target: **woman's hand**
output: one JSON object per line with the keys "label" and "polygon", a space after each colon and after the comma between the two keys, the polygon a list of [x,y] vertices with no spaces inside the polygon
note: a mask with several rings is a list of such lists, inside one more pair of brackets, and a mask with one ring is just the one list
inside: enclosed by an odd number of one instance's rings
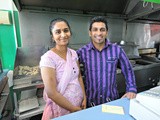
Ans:
{"label": "woman's hand", "polygon": [[71,112],[71,113],[74,112],[82,110],[82,108],[77,106],[75,106]]}
{"label": "woman's hand", "polygon": [[87,97],[85,97],[82,102],[81,107],[82,109],[86,109],[86,100],[87,102],[86,98]]}

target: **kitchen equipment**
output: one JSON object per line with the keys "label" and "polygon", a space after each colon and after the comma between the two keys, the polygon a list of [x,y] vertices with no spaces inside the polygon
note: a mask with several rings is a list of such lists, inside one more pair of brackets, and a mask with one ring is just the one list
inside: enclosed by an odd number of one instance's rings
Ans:
{"label": "kitchen equipment", "polygon": [[120,43],[120,45],[125,45],[127,43],[123,40],[121,40]]}
{"label": "kitchen equipment", "polygon": [[[44,101],[42,97],[43,95],[43,91],[44,87],[43,82],[41,77],[40,72],[39,66],[40,58],[48,49],[42,46],[29,46],[31,47],[27,47],[17,48],[17,50],[15,64],[13,74],[13,91],[14,95],[15,113],[15,117],[18,119],[25,119],[42,113],[43,111],[45,103],[43,101]],[[44,103],[44,104],[40,104],[43,103]]]}
{"label": "kitchen equipment", "polygon": [[140,48],[142,49],[138,49],[140,55],[142,56],[146,55],[144,56],[156,57],[156,48]]}
{"label": "kitchen equipment", "polygon": [[139,55],[138,49],[138,45],[137,45],[133,42],[128,42],[121,40],[119,44],[123,49],[124,50],[126,54],[129,59],[138,59],[142,57]]}
{"label": "kitchen equipment", "polygon": [[[155,49],[149,49],[149,50],[146,48],[140,51],[138,51],[137,45],[129,42],[126,42],[126,44],[120,47],[122,47],[123,48],[127,55],[133,68],[136,80],[136,83],[138,92],[140,92],[151,88],[156,86],[158,83],[160,79],[159,75],[160,73],[159,68],[160,70],[160,60],[156,59],[155,57],[147,56],[145,56],[151,53],[155,53]],[[119,91],[120,96],[122,96],[125,92],[126,91],[125,86],[126,86],[124,80],[125,82],[125,79],[121,73],[117,73],[117,87]],[[145,52],[148,51],[149,53]],[[144,53],[143,55],[141,54]]]}
{"label": "kitchen equipment", "polygon": [[[156,86],[158,87],[155,87],[151,89],[145,91],[137,94],[136,98],[131,100],[130,103],[130,108],[129,112],[131,116],[132,115],[136,120],[151,120],[149,119],[159,120],[160,118],[160,108],[157,106],[160,106],[160,86]],[[139,111],[143,111],[143,113],[141,114],[139,114]]]}
{"label": "kitchen equipment", "polygon": [[160,108],[156,106],[160,106],[160,86],[156,86],[158,87],[155,87],[151,89],[138,94],[137,93],[136,100],[137,100],[144,106],[151,110],[157,114],[158,114],[160,118]]}

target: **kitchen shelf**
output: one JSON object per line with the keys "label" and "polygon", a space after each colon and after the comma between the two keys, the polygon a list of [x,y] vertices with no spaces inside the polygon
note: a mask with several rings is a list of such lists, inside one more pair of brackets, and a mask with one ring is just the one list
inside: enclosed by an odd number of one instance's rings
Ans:
{"label": "kitchen shelf", "polygon": [[149,55],[156,54],[160,54],[160,52],[152,52],[150,53],[142,53],[139,55]]}
{"label": "kitchen shelf", "polygon": [[25,112],[39,107],[39,105],[38,100],[36,96],[29,98],[21,100],[20,100],[18,104],[19,108],[18,111],[19,109],[19,113]]}
{"label": "kitchen shelf", "polygon": [[1,87],[0,96],[0,120],[9,120],[13,117],[12,116],[13,109],[10,96],[10,92],[8,82],[8,77],[6,76],[7,72],[8,71],[4,71],[4,73],[1,73],[0,76],[0,89]]}
{"label": "kitchen shelf", "polygon": [[34,87],[38,87],[39,88],[44,87],[43,81],[42,80],[36,83],[26,84],[17,85],[14,85],[13,90],[26,89],[28,89]]}
{"label": "kitchen shelf", "polygon": [[6,103],[6,102],[8,98],[9,93],[6,93],[6,95],[1,95],[0,100],[0,114],[2,114],[2,112]]}
{"label": "kitchen shelf", "polygon": [[120,44],[121,47],[131,46],[136,47],[140,45],[134,44],[128,44],[122,45]]}
{"label": "kitchen shelf", "polygon": [[[42,96],[41,94],[39,97],[38,90],[42,90],[42,92],[44,88],[44,86],[43,81],[39,78],[32,79],[28,79],[28,81],[27,82],[27,78],[22,78],[22,81],[21,79],[15,79],[13,89],[14,97],[14,101],[15,107],[14,116],[18,119],[16,120],[21,120],[32,117],[39,114],[43,113],[44,108],[45,104],[45,103],[42,97],[43,95],[43,92],[42,93],[41,91]],[[32,97],[33,99],[35,96],[36,100],[34,101],[32,101]],[[25,83],[23,80],[26,80]],[[35,101],[39,100],[38,101],[38,102]],[[31,105],[34,104],[33,106]]]}
{"label": "kitchen shelf", "polygon": [[[33,102],[29,100],[24,101],[26,100],[24,99],[30,99],[34,97],[36,97],[43,100],[43,94],[44,86],[43,81],[41,77],[39,65],[40,58],[44,53],[48,51],[44,46],[36,46],[32,47],[21,47],[17,48],[16,55],[15,64],[13,74],[13,85],[14,103],[15,106],[14,115],[17,120],[21,119],[20,120],[28,118],[28,119],[42,113],[44,108],[45,104],[41,104],[37,105],[37,104],[33,107],[21,104],[19,103],[24,102]],[[24,107],[24,110],[21,109],[21,107]],[[41,101],[39,100],[38,100],[39,102]]]}
{"label": "kitchen shelf", "polygon": [[43,98],[38,98],[39,106],[39,107],[25,112],[19,114],[15,114],[16,117],[17,115],[17,118],[21,120],[24,119],[37,115],[43,113],[43,112],[45,105],[45,100],[44,102]]}

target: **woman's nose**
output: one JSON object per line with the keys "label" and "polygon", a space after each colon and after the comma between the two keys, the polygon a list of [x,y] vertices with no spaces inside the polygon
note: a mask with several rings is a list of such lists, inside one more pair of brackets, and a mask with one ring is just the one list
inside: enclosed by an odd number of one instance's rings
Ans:
{"label": "woman's nose", "polygon": [[65,31],[64,33],[63,31],[61,34],[62,37],[65,37],[66,35]]}

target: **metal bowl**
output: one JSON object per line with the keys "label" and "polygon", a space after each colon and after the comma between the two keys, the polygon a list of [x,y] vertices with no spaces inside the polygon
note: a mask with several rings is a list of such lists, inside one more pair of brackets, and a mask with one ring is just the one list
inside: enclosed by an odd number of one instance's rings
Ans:
{"label": "metal bowl", "polygon": [[120,43],[120,45],[125,45],[127,43],[125,41],[121,40]]}

